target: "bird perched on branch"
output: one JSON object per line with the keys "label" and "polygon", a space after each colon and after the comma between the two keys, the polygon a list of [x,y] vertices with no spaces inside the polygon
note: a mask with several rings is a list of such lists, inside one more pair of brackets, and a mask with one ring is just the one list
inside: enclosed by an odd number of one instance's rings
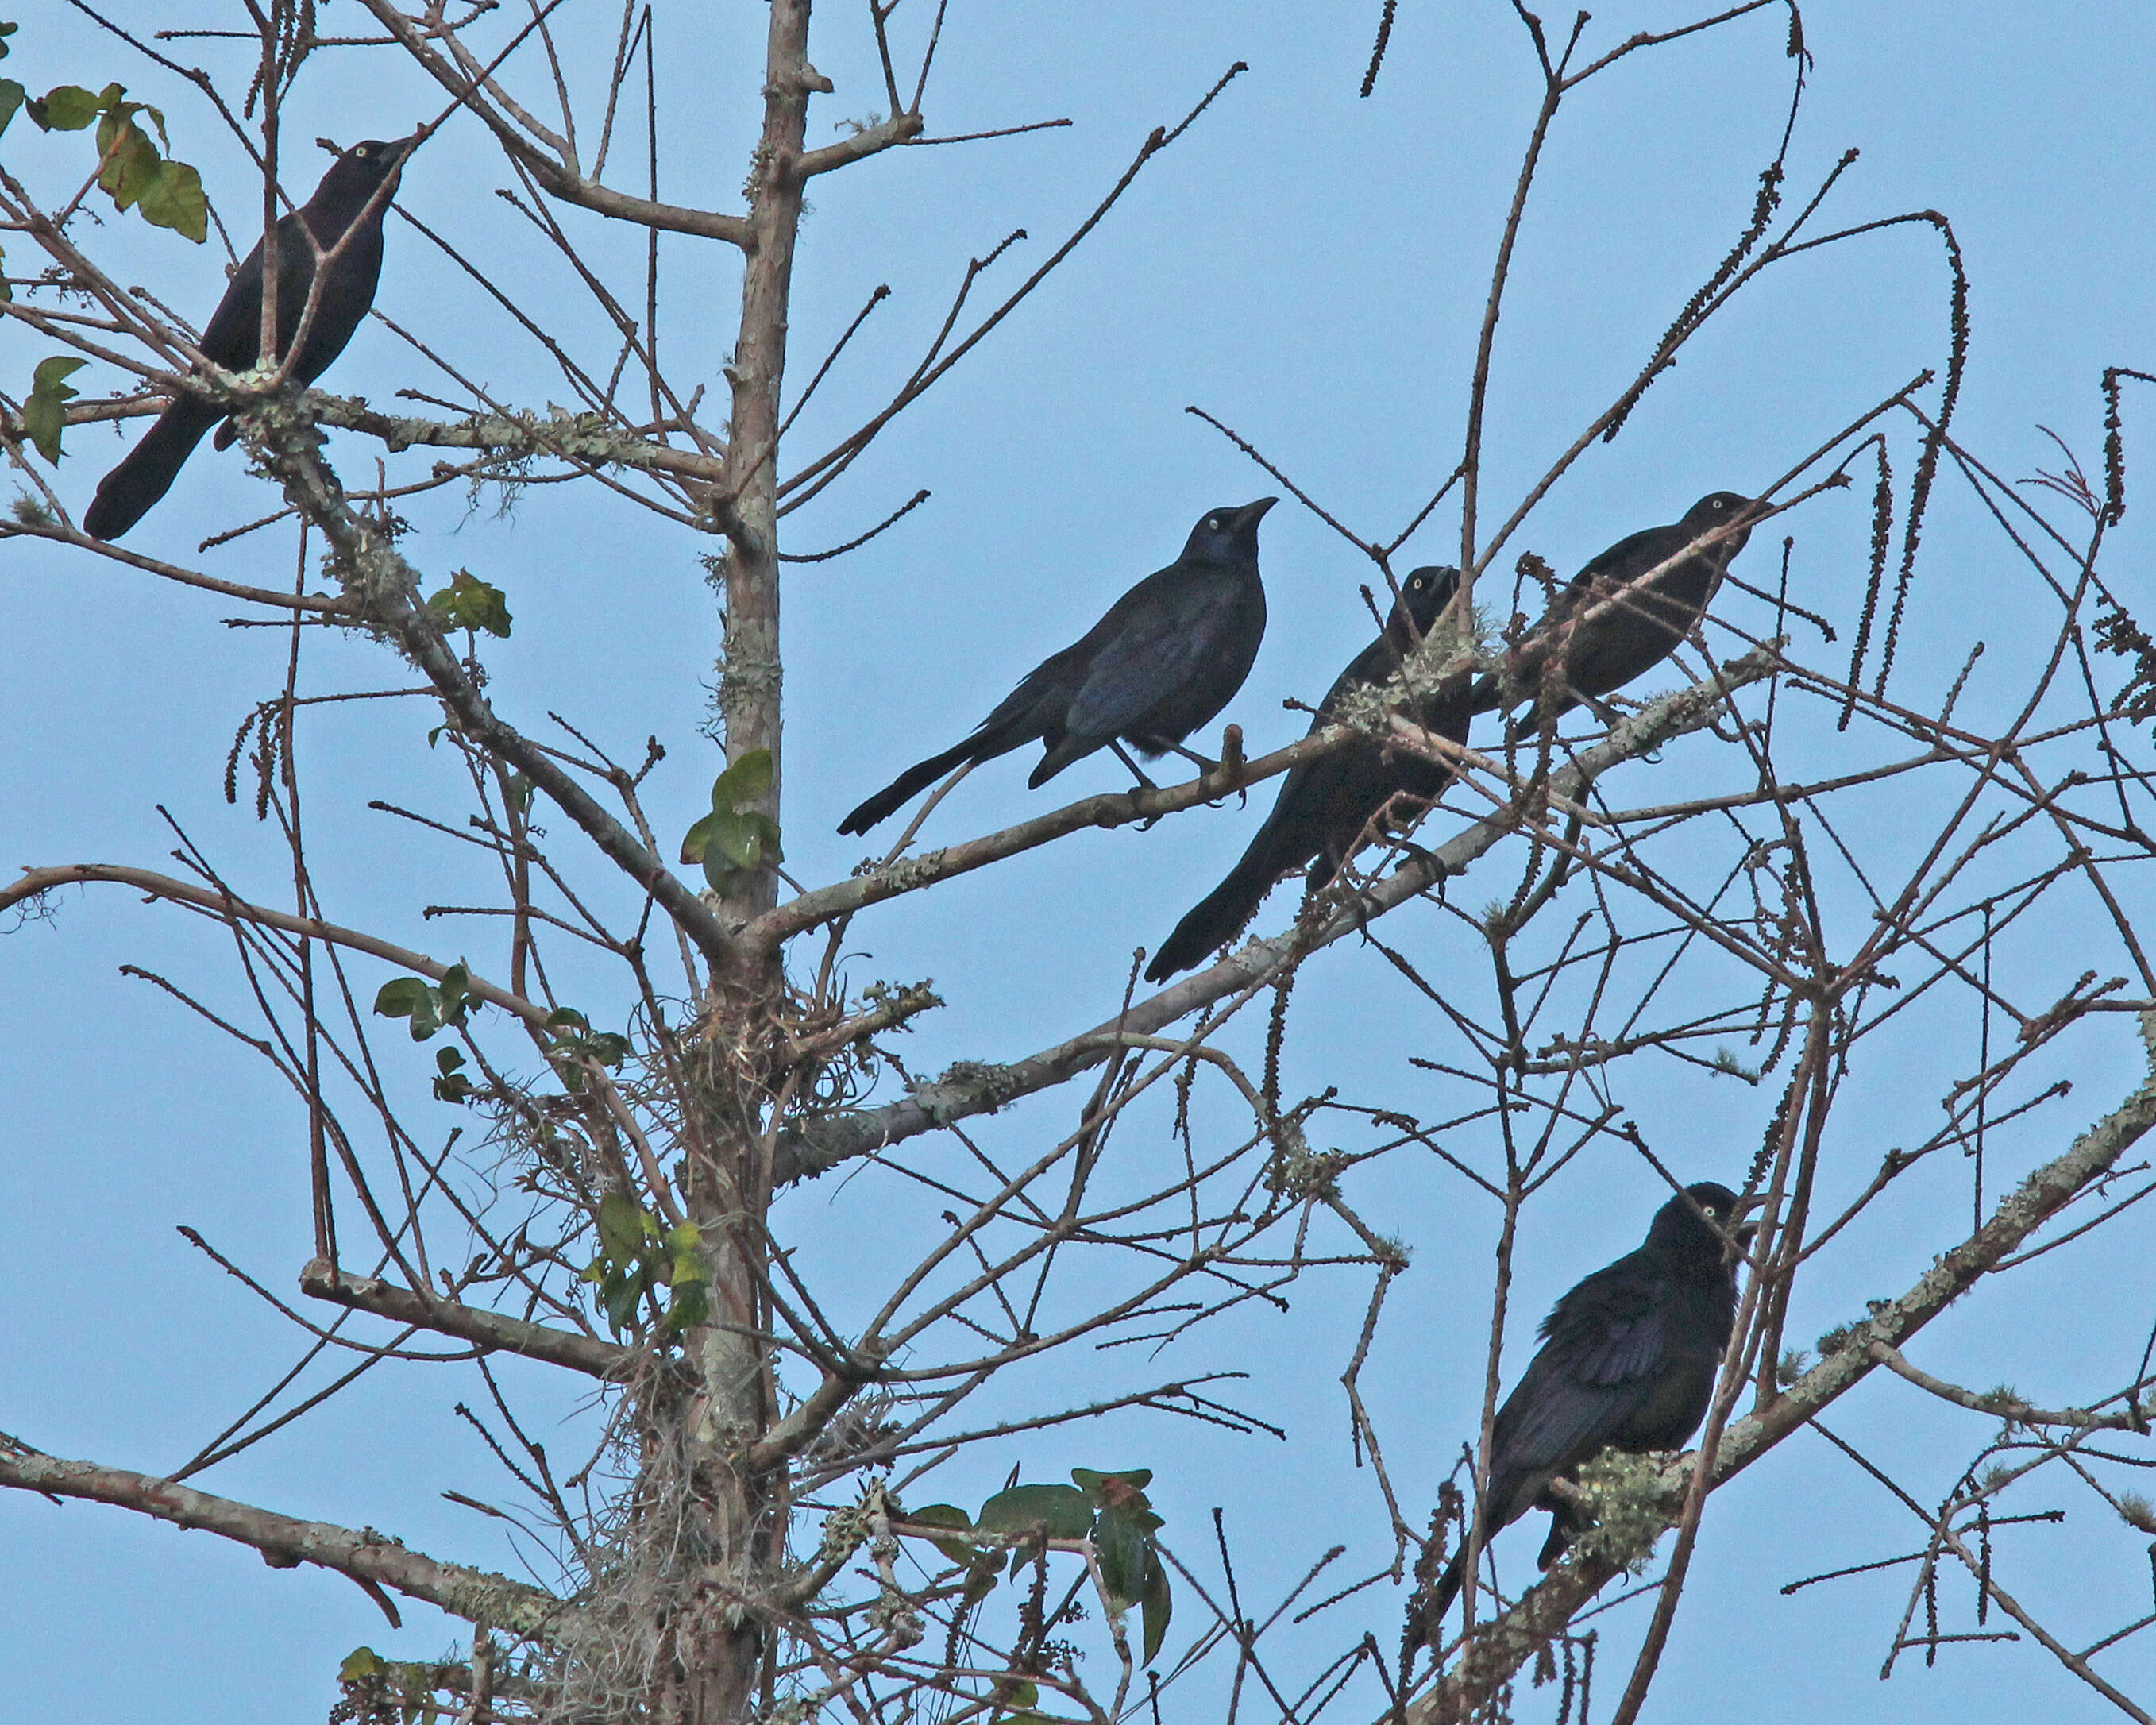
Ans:
{"label": "bird perched on branch", "polygon": [[[1537,1562],[1545,1570],[1555,1563],[1584,1524],[1577,1508],[1550,1487],[1609,1448],[1635,1454],[1679,1450],[1706,1414],[1734,1322],[1737,1262],[1757,1230],[1740,1224],[1738,1195],[1715,1183],[1691,1185],[1662,1205],[1642,1246],[1584,1280],[1562,1297],[1540,1327],[1544,1343],[1496,1415],[1478,1514],[1482,1543],[1533,1507],[1552,1511],[1553,1522]],[[1462,1585],[1468,1546],[1464,1543],[1430,1595],[1424,1619],[1425,1638],[1435,1645],[1438,1624]]]}
{"label": "bird perched on branch", "polygon": [[[1366,838],[1373,819],[1399,793],[1424,803],[1435,800],[1451,778],[1450,770],[1419,754],[1359,739],[1319,758],[1296,765],[1286,775],[1273,809],[1226,878],[1184,916],[1148,965],[1147,978],[1158,983],[1199,962],[1240,932],[1281,874],[1309,864],[1312,890],[1328,885]],[[1312,733],[1335,721],[1350,692],[1385,683],[1399,670],[1455,595],[1458,570],[1425,566],[1408,576],[1382,634],[1348,663],[1322,702],[1311,727]],[[1465,699],[1423,693],[1409,701],[1406,711],[1422,726],[1455,742],[1465,742],[1470,721]]]}
{"label": "bird perched on branch", "polygon": [[[1503,670],[1482,677],[1474,690],[1470,710],[1478,713],[1524,700],[1532,704],[1508,732],[1513,742],[1535,734],[1544,720],[1619,690],[1667,657],[1699,621],[1733,557],[1743,547],[1761,506],[1739,494],[1717,491],[1702,499],[1678,522],[1630,535],[1590,561],[1558,594],[1531,635],[1510,655]],[[1563,654],[1553,701],[1548,685],[1553,651]]]}
{"label": "bird perched on branch", "polygon": [[[396,177],[420,134],[408,138],[357,143],[337,157],[306,203],[278,222],[276,317],[280,353],[290,350],[315,281],[316,245],[326,257],[326,272],[308,328],[290,370],[295,382],[310,385],[339,357],[372,305],[382,255],[382,225]],[[165,495],[204,432],[220,425],[216,447],[227,447],[234,438],[224,409],[184,389],[177,394],[134,449],[103,479],[81,524],[90,537],[110,541],[126,534]],[[198,351],[228,372],[248,372],[259,362],[263,289],[262,247],[259,241],[233,275],[202,336]]]}
{"label": "bird perched on branch", "polygon": [[1070,763],[1108,746],[1146,783],[1145,777],[1120,747],[1127,741],[1148,758],[1174,750],[1209,769],[1214,765],[1180,747],[1184,738],[1219,713],[1241,686],[1255,660],[1265,626],[1265,602],[1257,560],[1257,525],[1278,499],[1267,496],[1238,508],[1214,509],[1199,521],[1178,560],[1129,588],[1083,637],[1038,665],[967,738],[911,768],[847,815],[837,829],[846,835],[866,833],[937,778],[959,765],[984,762],[1039,739],[1046,747],[1027,783],[1036,788]]}

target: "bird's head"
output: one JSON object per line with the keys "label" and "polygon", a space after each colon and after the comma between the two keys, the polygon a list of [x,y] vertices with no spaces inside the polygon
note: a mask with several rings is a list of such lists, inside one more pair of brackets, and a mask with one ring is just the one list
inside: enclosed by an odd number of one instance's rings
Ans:
{"label": "bird's head", "polygon": [[1216,508],[1208,511],[1193,528],[1183,554],[1184,561],[1210,562],[1255,562],[1257,552],[1257,524],[1279,499],[1268,496],[1239,507]]}
{"label": "bird's head", "polygon": [[1412,620],[1417,637],[1430,631],[1454,596],[1459,583],[1459,571],[1452,567],[1425,566],[1414,570],[1404,581],[1392,614],[1391,625],[1398,630],[1404,617]]}
{"label": "bird's head", "polygon": [[363,203],[378,186],[395,177],[424,134],[417,132],[408,136],[388,141],[371,139],[354,144],[341,152],[327,173],[318,197],[329,193],[342,202]]}
{"label": "bird's head", "polygon": [[1748,1249],[1757,1231],[1755,1225],[1743,1219],[1753,1204],[1718,1183],[1703,1182],[1689,1186],[1671,1199],[1656,1215],[1650,1233],[1650,1242],[1685,1255],[1720,1261],[1725,1240],[1733,1242],[1740,1250]]}
{"label": "bird's head", "polygon": [[1702,498],[1686,513],[1679,525],[1696,536],[1732,523],[1742,525],[1717,542],[1716,548],[1726,561],[1735,556],[1748,538],[1749,524],[1764,512],[1765,507],[1760,501],[1734,492],[1717,491]]}

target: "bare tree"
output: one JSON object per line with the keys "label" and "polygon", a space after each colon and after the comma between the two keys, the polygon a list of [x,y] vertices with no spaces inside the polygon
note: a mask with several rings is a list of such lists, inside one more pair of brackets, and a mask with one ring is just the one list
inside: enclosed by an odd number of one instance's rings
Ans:
{"label": "bare tree", "polygon": [[[883,106],[815,146],[808,0],[772,0],[763,59],[720,99],[758,117],[737,206],[662,198],[660,141],[692,126],[662,110],[654,10],[624,4],[594,58],[593,8],[358,0],[367,21],[331,33],[309,3],[252,5],[150,37],[86,8],[172,115],[116,86],[0,90],[5,119],[83,133],[73,180],[0,165],[12,352],[35,358],[6,446],[23,490],[1,537],[39,541],[244,608],[290,634],[284,690],[247,714],[234,743],[227,794],[251,798],[285,850],[279,878],[242,880],[182,830],[175,865],[44,862],[0,888],[17,917],[58,915],[63,888],[118,886],[223,929],[233,976],[142,974],[258,1055],[304,1105],[286,1177],[306,1186],[312,1238],[195,1243],[302,1331],[300,1369],[349,1355],[319,1391],[282,1388],[156,1477],[0,1438],[0,1484],[108,1503],[350,1577],[394,1622],[398,1594],[434,1604],[471,1626],[459,1654],[436,1664],[347,1660],[339,1717],[471,1720],[1120,1719],[1188,1685],[1232,1720],[1240,1707],[1401,1719],[1507,1718],[1523,1672],[1584,1722],[1612,1582],[1650,1600],[1607,1717],[1637,1717],[1666,1644],[1715,1490],[1800,1430],[1814,1430],[1881,1481],[1913,1523],[1890,1670],[1906,1652],[2026,1635],[2128,1717],[2148,1718],[2097,1656],[2156,1618],[2123,1604],[2092,1645],[2051,1628],[1994,1531],[2046,1514],[2038,1491],[2088,1494],[2128,1532],[2156,1532],[2141,1468],[2155,1328],[2128,1371],[2076,1360],[2076,1405],[1949,1382],[1920,1364],[1919,1334],[1948,1305],[2044,1254],[2088,1250],[2156,1185],[2133,1153],[2156,1121],[2156,1065],[2124,1096],[2067,1100],[2076,1070],[2115,1058],[2133,1028],[2155,1058],[2147,723],[2156,711],[2156,653],[2105,574],[2138,371],[2105,374],[2102,472],[2070,454],[2033,488],[1994,473],[1953,429],[1969,343],[1967,284],[1948,220],[1931,210],[1837,226],[1838,168],[1793,195],[1789,141],[1808,68],[1801,20],[1786,0],[1750,0],[1676,29],[1599,36],[1584,13],[1558,28],[1515,6],[1541,95],[1489,278],[1458,463],[1384,529],[1356,529],[1270,452],[1265,430],[1193,408],[1369,562],[1373,609],[1397,588],[1395,559],[1456,506],[1462,591],[1379,695],[1292,747],[1247,759],[1231,726],[1218,766],[1187,783],[1085,797],[996,831],[927,849],[933,797],[884,855],[821,885],[785,870],[779,591],[782,563],[834,557],[875,540],[921,501],[880,512],[843,545],[792,553],[785,520],[828,491],[1077,249],[1165,151],[1212,113],[1240,64],[1194,75],[1056,244],[974,258],[877,411],[807,445],[796,426],[885,291],[787,387],[798,239],[817,177],[906,147],[952,141],[929,122],[942,8],[849,10],[829,28],[866,33]],[[1771,522],[1677,658],[1676,690],[1461,749],[1403,717],[1409,696],[1500,668],[1539,608],[1550,566],[1523,542],[1536,508],[1643,400],[1710,321],[1764,275],[1892,226],[1937,235],[1950,284],[1933,369],[1745,477]],[[1515,1250],[1537,1197],[1581,1159],[1633,1168],[1639,1191],[1703,1173],[1659,1153],[1670,1113],[1710,1080],[1727,1105],[1759,1226],[1738,1322],[1698,1447],[1679,1457],[1606,1458],[1576,1487],[1597,1525],[1563,1563],[1527,1585],[1477,1548],[1457,1640],[1430,1636],[1415,1599],[1471,1537],[1477,1456],[1506,1380]],[[1033,1053],[911,1070],[900,1033],[942,1003],[928,983],[855,982],[848,942],[875,908],[1093,829],[1195,809],[1374,737],[1455,770],[1441,808],[1395,806],[1341,881],[1307,895],[1280,930],[1152,994],[1042,988]],[[407,199],[399,244],[430,245],[470,284],[485,315],[371,333],[412,357],[400,410],[294,386],[276,366],[234,377],[207,362],[155,285],[116,275],[94,215],[207,234],[206,182],[260,188],[263,223],[305,178],[280,122],[310,68],[430,90],[427,150],[485,142],[501,197],[587,295],[575,319],[542,324],[516,280]],[[1501,313],[1547,141],[1582,85],[1759,11],[1787,18],[1788,126],[1726,255],[1641,357],[1633,381],[1493,503],[1487,407]],[[723,620],[711,810],[685,834],[646,812],[655,738],[638,755],[609,736],[602,700],[496,700],[487,672],[516,597],[483,573],[437,566],[399,511],[434,493],[567,485],[705,535]],[[1173,1468],[1174,1421],[1267,1430],[1266,1364],[1118,1376],[1101,1359],[1245,1333],[1229,1323],[1306,1279],[1353,1279],[1368,1295],[1333,1338],[1362,1473],[1311,1481],[1308,1563],[1280,1598],[1249,1598],[1225,1520],[1169,1527],[1148,1496],[1154,1471],[1072,1468],[962,1505],[931,1501],[976,1456],[1049,1433],[1083,1458],[1085,1421],[1121,1409],[1156,1415],[1157,1469]],[[534,1580],[434,1557],[190,1483],[387,1361],[429,1360],[454,1374],[516,1507],[466,1500],[510,1529]],[[459,920],[453,962],[429,957],[404,927],[352,927],[325,893],[300,739],[311,708],[384,697],[439,705],[463,809],[379,798],[377,816],[485,864],[484,901],[413,907]],[[1361,1380],[1391,1289],[1409,1266],[1389,1172],[1434,1158],[1495,1225],[1481,1432],[1384,1430]],[[64,439],[192,389],[230,414],[272,505],[188,562],[88,540],[52,477]],[[1361,1096],[1330,1083],[1296,1095],[1286,1081],[1297,978],[1323,962],[1369,967],[1421,1002],[1418,1089]],[[1926,524],[1949,487],[1994,527],[1982,576],[2011,637],[1976,639],[1942,687],[1905,670]],[[1884,1368],[1887,1387],[1974,1416],[1944,1494],[1914,1488],[1830,1429],[1835,1404]],[[1806,1348],[1791,1301],[1881,1226],[1921,1238],[1932,1266]],[[723,402],[671,359],[675,246],[739,270]],[[1790,598],[1799,533],[1857,485],[1871,489],[1869,578],[1853,617]],[[498,1355],[588,1379],[596,1397],[588,1452],[552,1453],[495,1370]],[[1938,1127],[1917,1142],[1877,1142],[1862,1099],[1882,1083],[1937,1096]],[[1330,1508],[1371,1493],[1389,1530],[1368,1574],[1338,1575]],[[568,406],[497,393],[498,344],[536,341]],[[365,644],[384,686],[315,692],[319,630]],[[1460,1460],[1434,1506],[1395,1481],[1404,1446]],[[176,153],[213,123],[254,166],[198,177]],[[1618,770],[1663,754],[1684,795],[1653,804]],[[841,1278],[808,1267],[814,1230],[864,1243]],[[382,1045],[424,1043],[430,1096]],[[116,394],[80,397],[82,362],[124,372]],[[1501,883],[1479,908],[1457,883],[1479,863]],[[295,552],[296,579],[227,572]]]}

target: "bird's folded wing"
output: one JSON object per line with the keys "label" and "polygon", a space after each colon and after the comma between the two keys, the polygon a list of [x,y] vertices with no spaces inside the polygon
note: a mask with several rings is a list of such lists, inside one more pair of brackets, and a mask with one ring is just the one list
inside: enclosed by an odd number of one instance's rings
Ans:
{"label": "bird's folded wing", "polygon": [[[1499,1415],[1492,1448],[1507,1471],[1520,1480],[1571,1469],[1603,1448],[1624,1430],[1652,1391],[1652,1379],[1645,1376],[1599,1384],[1584,1381],[1545,1351],[1535,1362]],[[1524,1503],[1507,1506],[1503,1512],[1508,1520],[1527,1507]]]}
{"label": "bird's folded wing", "polygon": [[1086,680],[1071,702],[1065,727],[1072,736],[1103,738],[1116,737],[1184,688],[1206,660],[1219,651],[1221,638],[1231,619],[1236,595],[1233,588],[1225,582],[1133,608],[1114,634],[1095,653]]}
{"label": "bird's folded wing", "polygon": [[1544,1353],[1561,1362],[1568,1376],[1584,1384],[1614,1385],[1653,1373],[1670,1355],[1668,1322],[1671,1291],[1666,1281],[1627,1259],[1585,1280],[1563,1297],[1543,1328],[1548,1339]]}

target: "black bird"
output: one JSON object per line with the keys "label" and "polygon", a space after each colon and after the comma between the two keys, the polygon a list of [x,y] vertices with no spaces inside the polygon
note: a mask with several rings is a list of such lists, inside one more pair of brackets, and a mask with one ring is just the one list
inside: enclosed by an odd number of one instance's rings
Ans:
{"label": "black bird", "polygon": [[[1702,536],[1732,522],[1749,522],[1758,506],[1740,494],[1717,491],[1702,499],[1678,522],[1630,535],[1590,561],[1561,592],[1530,637],[1511,655],[1504,672],[1486,676],[1475,686],[1471,711],[1487,711],[1517,697],[1531,701],[1530,711],[1511,726],[1513,742],[1535,734],[1543,719],[1619,690],[1667,657],[1698,622],[1729,563],[1749,537],[1748,524],[1676,562],[1649,581],[1640,580]],[[1546,711],[1540,700],[1545,667],[1554,644],[1563,648],[1563,691],[1554,706]]]}
{"label": "black bird", "polygon": [[[315,261],[307,232],[326,254],[344,241],[329,270],[304,345],[293,362],[290,376],[300,385],[312,383],[341,353],[372,306],[380,270],[388,193],[375,198],[377,189],[393,179],[418,138],[360,141],[339,156],[305,204],[278,222],[277,321],[280,352],[290,347],[314,280]],[[234,436],[222,408],[182,390],[131,452],[102,480],[81,524],[90,537],[108,542],[123,536],[164,495],[205,431],[219,425],[217,448],[228,446]],[[230,280],[201,338],[201,353],[228,372],[243,372],[258,364],[262,307],[262,247],[259,241]]]}
{"label": "black bird", "polygon": [[[1399,792],[1424,802],[1435,801],[1451,777],[1449,770],[1417,755],[1359,740],[1329,755],[1291,768],[1283,781],[1274,808],[1225,880],[1184,916],[1150,963],[1146,978],[1158,983],[1199,962],[1240,932],[1281,875],[1310,863],[1312,889],[1328,885],[1358,847],[1373,817]],[[1424,567],[1409,575],[1383,634],[1348,663],[1320,705],[1312,732],[1330,724],[1350,691],[1387,681],[1453,598],[1459,576],[1455,568]],[[1455,742],[1465,742],[1470,723],[1465,701],[1425,694],[1409,706],[1420,726]]]}
{"label": "black bird", "polygon": [[[1635,1454],[1681,1449],[1704,1417],[1734,1322],[1737,1258],[1757,1230],[1738,1224],[1738,1196],[1717,1183],[1691,1185],[1659,1209],[1643,1246],[1584,1280],[1562,1297],[1540,1327],[1544,1343],[1496,1415],[1480,1516],[1484,1541],[1533,1507],[1553,1511],[1553,1522],[1537,1562],[1545,1570],[1557,1561],[1582,1526],[1576,1510],[1548,1487],[1609,1447]],[[1424,1619],[1430,1640],[1462,1583],[1466,1551],[1463,1546],[1440,1580]]]}
{"label": "black bird", "polygon": [[1183,739],[1219,712],[1245,682],[1265,627],[1265,603],[1257,562],[1257,524],[1278,499],[1268,496],[1238,508],[1214,509],[1196,524],[1179,558],[1125,593],[1085,636],[1039,665],[966,739],[910,768],[847,815],[838,829],[842,834],[865,834],[937,778],[962,763],[981,763],[1040,739],[1046,748],[1027,782],[1035,788],[1075,761],[1122,739],[1149,758],[1180,747]]}

